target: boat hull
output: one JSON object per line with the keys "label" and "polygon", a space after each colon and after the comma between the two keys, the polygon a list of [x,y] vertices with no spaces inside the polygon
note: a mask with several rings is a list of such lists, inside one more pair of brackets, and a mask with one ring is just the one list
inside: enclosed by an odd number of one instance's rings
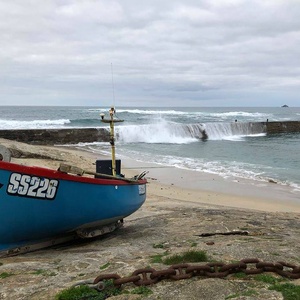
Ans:
{"label": "boat hull", "polygon": [[124,218],[139,209],[146,199],[146,180],[140,180],[134,183],[113,179],[92,178],[72,175],[43,168],[21,166],[16,164],[0,162],[0,251],[35,241],[68,233],[84,228],[107,225]]}

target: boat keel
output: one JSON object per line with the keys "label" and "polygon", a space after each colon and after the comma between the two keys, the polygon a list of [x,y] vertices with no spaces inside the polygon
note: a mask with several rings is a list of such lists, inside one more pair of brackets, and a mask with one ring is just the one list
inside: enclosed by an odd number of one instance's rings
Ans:
{"label": "boat keel", "polygon": [[97,237],[114,231],[119,228],[123,227],[123,219],[122,219],[115,222],[107,225],[95,227],[86,228],[82,229],[78,229],[74,232],[72,232],[62,236],[50,238],[50,239],[39,241],[27,245],[15,247],[7,250],[0,251],[0,257],[4,257],[13,256],[26,253],[43,249],[49,247],[65,243],[74,241],[80,239],[85,239]]}

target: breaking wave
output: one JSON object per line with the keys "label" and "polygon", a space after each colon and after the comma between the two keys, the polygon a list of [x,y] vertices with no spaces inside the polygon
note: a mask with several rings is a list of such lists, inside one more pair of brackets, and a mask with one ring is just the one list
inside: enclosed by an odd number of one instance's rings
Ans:
{"label": "breaking wave", "polygon": [[195,124],[178,124],[164,121],[156,124],[122,126],[116,128],[116,134],[118,141],[125,143],[162,143],[181,144],[185,144],[199,141],[201,139],[220,140],[227,139],[238,140],[242,137],[249,136],[257,136],[265,134],[265,126],[261,123],[211,123],[201,124],[203,123]]}
{"label": "breaking wave", "polygon": [[72,122],[68,119],[46,120],[34,120],[30,121],[20,120],[10,120],[0,119],[0,129],[30,129],[51,128],[58,128],[65,127],[66,124],[70,124]]}

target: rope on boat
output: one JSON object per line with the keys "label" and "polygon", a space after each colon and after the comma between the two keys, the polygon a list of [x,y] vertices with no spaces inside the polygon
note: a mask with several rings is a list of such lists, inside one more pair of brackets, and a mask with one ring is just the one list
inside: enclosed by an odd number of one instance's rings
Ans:
{"label": "rope on boat", "polygon": [[61,163],[58,169],[58,171],[65,173],[69,173],[74,174],[81,176],[85,174],[87,174],[97,176],[104,178],[111,179],[119,180],[128,182],[132,182],[134,183],[143,178],[148,172],[144,171],[138,175],[134,176],[133,178],[119,177],[118,177],[111,175],[100,173],[90,171],[82,169],[78,167],[69,165],[62,163]]}

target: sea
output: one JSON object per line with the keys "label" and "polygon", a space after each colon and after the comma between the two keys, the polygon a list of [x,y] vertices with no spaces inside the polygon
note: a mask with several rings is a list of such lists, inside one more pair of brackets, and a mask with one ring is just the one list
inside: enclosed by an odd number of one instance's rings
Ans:
{"label": "sea", "polygon": [[[153,166],[169,167],[190,170],[218,175],[229,180],[247,179],[258,182],[275,182],[280,185],[289,186],[294,193],[300,193],[300,133],[289,133],[266,135],[263,131],[262,126],[256,126],[251,122],[280,121],[300,121],[300,108],[290,107],[210,107],[140,107],[136,108],[128,107],[116,107],[116,117],[124,122],[115,124],[116,140],[116,152],[118,158],[130,158],[142,162],[153,163]],[[100,114],[108,114],[108,108],[98,107],[72,106],[68,107],[28,106],[1,106],[0,129],[28,129],[105,127],[108,131],[108,125],[100,122]],[[101,154],[110,154],[110,144],[95,141],[94,143],[82,143],[74,145],[85,150]],[[203,140],[203,131],[207,132],[208,138]]]}

